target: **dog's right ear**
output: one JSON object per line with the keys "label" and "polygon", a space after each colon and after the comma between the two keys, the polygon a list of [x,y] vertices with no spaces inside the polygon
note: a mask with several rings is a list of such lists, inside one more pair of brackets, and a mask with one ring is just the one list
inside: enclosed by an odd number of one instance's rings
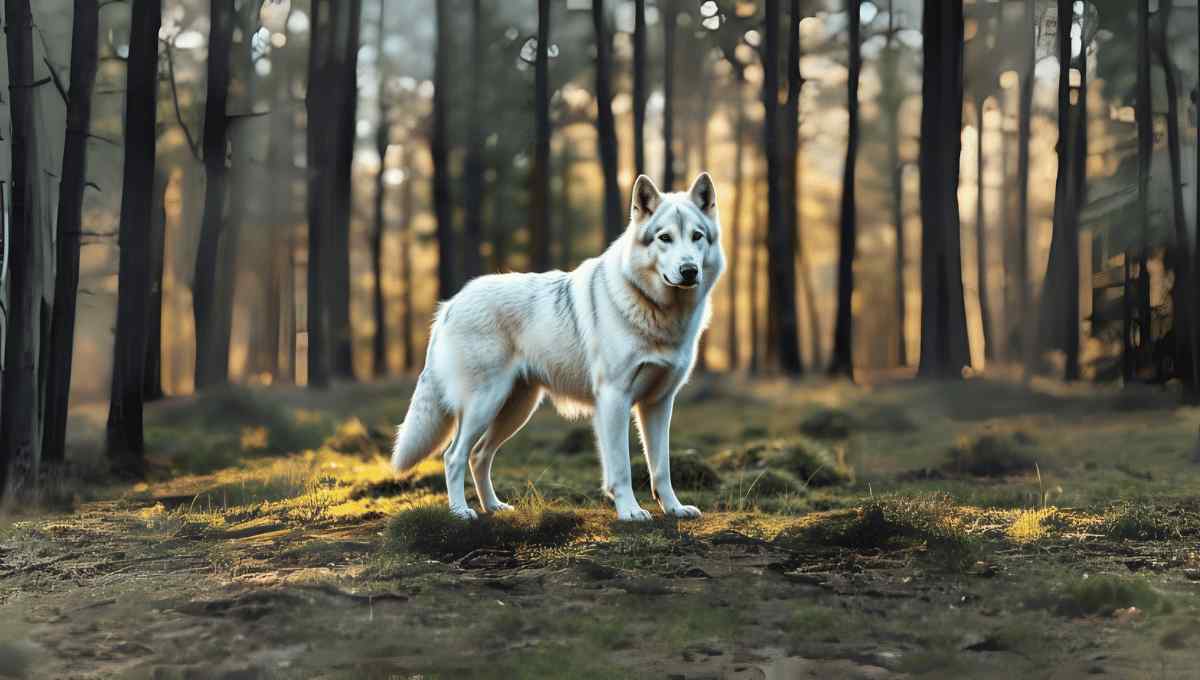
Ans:
{"label": "dog's right ear", "polygon": [[662,199],[661,193],[652,180],[645,175],[639,175],[634,184],[633,191],[631,213],[631,220],[635,222],[641,222],[653,215],[661,203]]}

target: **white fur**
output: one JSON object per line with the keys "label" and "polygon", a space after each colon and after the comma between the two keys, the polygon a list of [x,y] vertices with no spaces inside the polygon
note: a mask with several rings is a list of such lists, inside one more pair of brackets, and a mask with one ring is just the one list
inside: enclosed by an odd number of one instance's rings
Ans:
{"label": "white fur", "polygon": [[[669,468],[669,428],[675,396],[693,370],[699,338],[710,318],[709,296],[725,265],[714,188],[708,174],[701,174],[689,192],[661,194],[647,177],[637,178],[629,226],[601,256],[587,260],[575,271],[485,276],[472,281],[437,311],[425,364],[403,425],[399,428],[392,458],[393,468],[404,471],[444,446],[456,422],[458,431],[443,455],[450,510],[461,517],[476,518],[465,497],[465,474],[469,466],[484,512],[512,509],[495,496],[490,469],[498,448],[525,424],[546,394],[562,414],[569,417],[592,414],[603,468],[603,490],[613,500],[621,520],[647,520],[651,515],[636,502],[631,484],[628,430],[631,412],[636,415],[654,493],[664,514],[698,518],[699,509],[681,504],[672,487]],[[685,269],[699,268],[696,285],[683,288]]]}

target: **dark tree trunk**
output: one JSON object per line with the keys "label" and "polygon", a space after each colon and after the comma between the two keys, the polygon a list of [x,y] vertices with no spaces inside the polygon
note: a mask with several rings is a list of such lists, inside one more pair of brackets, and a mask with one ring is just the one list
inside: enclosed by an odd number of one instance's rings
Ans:
{"label": "dark tree trunk", "polygon": [[726,284],[728,296],[727,338],[728,344],[729,368],[733,372],[739,368],[741,351],[738,329],[738,311],[739,307],[738,292],[738,279],[742,271],[741,245],[743,226],[744,197],[749,188],[746,184],[744,168],[746,116],[743,88],[744,80],[739,71],[735,84],[734,92],[736,112],[735,135],[734,185],[735,195],[731,225],[729,271]]}
{"label": "dark tree trunk", "polygon": [[647,51],[645,5],[645,0],[635,0],[635,25],[633,37],[633,83],[632,87],[633,105],[635,172],[639,175],[644,174],[646,169],[644,134],[646,111],[646,73]]}
{"label": "dark tree trunk", "polygon": [[530,177],[531,185],[530,243],[531,251],[530,267],[534,271],[540,272],[548,270],[552,266],[550,244],[549,178],[551,142],[549,69],[550,0],[538,0],[538,30],[535,69],[535,134],[532,170]]}
{"label": "dark tree trunk", "polygon": [[779,0],[766,0],[766,26],[763,57],[764,66],[763,103],[765,108],[764,143],[767,160],[768,202],[768,255],[769,309],[777,321],[772,325],[778,332],[771,334],[771,340],[776,349],[781,369],[787,376],[800,376],[803,370],[799,350],[799,337],[796,311],[795,278],[795,233],[787,228],[789,221],[784,212],[787,208],[781,155],[779,145],[779,25],[780,15]]}
{"label": "dark tree trunk", "polygon": [[662,187],[663,191],[673,191],[675,178],[675,157],[673,144],[674,134],[674,59],[677,9],[675,0],[661,0],[660,5],[660,19],[663,29],[663,124],[662,128],[663,142],[663,176]]}
{"label": "dark tree trunk", "polygon": [[596,88],[597,112],[596,124],[598,149],[604,180],[603,198],[604,210],[604,231],[606,243],[613,241],[622,233],[626,220],[622,220],[622,213],[618,175],[619,161],[615,119],[612,108],[611,59],[611,38],[607,25],[604,0],[592,0],[592,14],[596,45],[595,84]]}
{"label": "dark tree trunk", "polygon": [[[1137,201],[1141,240],[1141,248],[1136,260],[1137,275],[1139,280],[1145,280],[1149,277],[1146,269],[1149,253],[1149,225],[1150,217],[1149,194],[1154,137],[1153,124],[1153,102],[1151,76],[1151,51],[1149,31],[1150,13],[1149,0],[1137,0],[1138,25],[1137,30],[1137,91],[1135,111],[1137,132],[1138,180]],[[1140,363],[1138,353],[1133,344],[1134,333],[1131,324],[1126,322],[1123,361],[1123,373],[1127,382],[1133,380]],[[1150,318],[1149,311],[1142,302],[1136,312],[1142,327],[1142,337],[1146,338],[1148,330],[1145,326]],[[1144,339],[1142,346],[1136,349],[1145,349]]]}
{"label": "dark tree trunk", "polygon": [[958,379],[970,362],[966,328],[962,278],[959,209],[957,197],[961,144],[963,81],[964,19],[962,3],[925,0],[923,21],[924,51],[920,163],[921,168],[922,254],[922,329],[919,374],[924,377]]}
{"label": "dark tree trunk", "polygon": [[[384,377],[389,373],[387,352],[388,344],[386,305],[383,282],[384,276],[383,248],[386,223],[385,207],[386,203],[386,188],[387,156],[391,141],[391,128],[389,96],[387,92],[387,70],[384,64],[384,38],[387,1],[380,0],[377,52],[378,85],[377,89],[378,107],[378,118],[375,142],[380,164],[375,178],[373,216],[374,223],[370,240],[373,273],[372,306],[375,327],[372,344],[372,370],[376,378]],[[477,50],[481,44],[479,37],[479,0],[474,0],[472,6],[474,31],[473,42]],[[472,104],[472,115],[475,119],[472,131],[472,152],[481,145],[478,132],[477,105]],[[476,176],[473,180],[482,184],[482,166],[476,157]],[[476,90],[480,84],[477,66],[473,74]],[[482,52],[480,48],[475,56],[476,64],[482,58]],[[481,190],[476,190],[476,199],[481,194]]]}
{"label": "dark tree trunk", "polygon": [[437,30],[435,54],[432,129],[430,147],[433,170],[432,191],[437,224],[438,276],[438,297],[443,300],[451,298],[459,287],[455,264],[457,252],[450,182],[448,126],[448,97],[451,77],[449,60],[452,49],[450,17],[451,10],[446,2],[435,2]]}
{"label": "dark tree trunk", "polygon": [[[799,113],[801,92],[805,81],[800,70],[800,63],[802,58],[799,27],[802,17],[800,0],[791,0],[789,10],[787,68],[787,96],[784,108],[783,132],[784,136],[783,183],[784,209],[785,227],[796,250],[793,256],[793,265],[801,247],[799,211],[800,205],[799,167],[800,135]],[[815,307],[809,305],[810,314],[816,314]],[[797,314],[797,339],[799,343],[799,323]]]}
{"label": "dark tree trunk", "polygon": [[400,261],[403,297],[402,304],[402,314],[400,327],[405,371],[412,372],[417,365],[414,350],[413,273],[412,234],[412,222],[414,203],[413,188],[416,177],[416,166],[411,142],[403,146],[403,167],[406,175],[401,188],[401,201],[399,221],[400,251]]}
{"label": "dark tree trunk", "polygon": [[993,326],[988,283],[988,238],[987,234],[985,196],[986,189],[984,180],[985,164],[984,141],[984,118],[983,111],[987,97],[981,96],[975,99],[977,161],[976,168],[976,189],[977,193],[975,212],[977,275],[976,281],[984,346],[985,362],[995,359],[995,350]]}
{"label": "dark tree trunk", "polygon": [[332,220],[325,228],[330,235],[329,268],[331,279],[329,284],[333,361],[333,370],[336,377],[346,380],[354,380],[353,349],[353,330],[350,317],[351,300],[350,241],[353,196],[352,171],[356,133],[358,92],[357,69],[361,30],[362,0],[338,0],[335,4],[334,80],[329,92],[336,92],[342,106],[334,111],[336,118],[335,163],[331,202],[334,209]]}
{"label": "dark tree trunk", "polygon": [[42,456],[48,462],[62,462],[65,457],[65,441],[74,345],[77,300],[80,270],[80,241],[82,225],[82,211],[88,168],[87,145],[89,137],[93,90],[98,66],[98,39],[99,21],[97,0],[75,0],[66,132],[58,207],[57,242],[54,299],[45,401],[46,409]]}
{"label": "dark tree trunk", "polygon": [[150,283],[148,242],[153,215],[157,122],[158,58],[159,32],[161,25],[161,0],[133,0],[125,110],[125,155],[119,237],[118,299],[110,407],[107,425],[107,453],[114,471],[124,475],[142,475],[144,466],[143,399],[148,291]]}
{"label": "dark tree trunk", "polygon": [[1016,257],[1016,274],[1018,294],[1018,308],[1026,317],[1015,323],[1019,333],[1024,377],[1027,382],[1033,368],[1034,335],[1036,319],[1031,318],[1032,296],[1029,267],[1029,181],[1031,130],[1035,59],[1035,31],[1034,0],[1025,0],[1022,26],[1024,51],[1020,81],[1018,124],[1018,169]]}
{"label": "dark tree trunk", "polygon": [[833,354],[829,374],[854,378],[853,353],[853,319],[854,263],[857,239],[856,186],[856,169],[860,127],[858,95],[862,64],[861,49],[861,0],[847,0],[849,53],[848,58],[849,68],[847,102],[849,118],[848,137],[842,189],[838,270],[837,308],[833,344]]}
{"label": "dark tree trunk", "polygon": [[41,459],[43,415],[40,330],[44,324],[44,268],[51,266],[36,216],[37,146],[33,105],[33,18],[29,0],[5,0],[5,11],[10,90],[12,201],[10,217],[9,279],[9,303],[0,420],[0,495],[8,496],[32,489],[37,483]]}
{"label": "dark tree trunk", "polygon": [[165,198],[170,176],[162,169],[157,167],[154,184],[154,202],[149,243],[150,273],[150,287],[148,301],[147,344],[144,393],[144,398],[146,402],[158,401],[165,397],[162,374],[162,351],[163,331],[162,327],[163,289],[163,280],[165,268],[166,210]]}
{"label": "dark tree trunk", "polygon": [[461,271],[464,283],[483,273],[482,255],[479,246],[483,243],[484,173],[484,162],[483,158],[484,138],[482,130],[481,102],[485,86],[483,80],[482,69],[485,57],[482,31],[481,0],[471,0],[471,64],[470,68],[471,90],[468,106],[468,144],[465,163],[465,193],[464,200],[465,216]]}
{"label": "dark tree trunk", "polygon": [[883,92],[881,97],[887,131],[888,173],[889,178],[891,218],[895,241],[893,277],[895,315],[897,327],[896,340],[897,360],[901,367],[908,366],[906,326],[907,322],[905,275],[906,255],[903,196],[903,164],[900,157],[900,108],[904,99],[899,89],[900,82],[898,50],[895,45],[895,22],[893,1],[889,0],[888,11],[889,21],[881,67],[883,71],[881,77]]}
{"label": "dark tree trunk", "polygon": [[1195,276],[1191,261],[1183,191],[1184,183],[1182,175],[1182,136],[1179,120],[1179,74],[1173,62],[1167,41],[1174,0],[1160,0],[1161,37],[1157,44],[1158,58],[1164,73],[1165,91],[1168,103],[1167,122],[1167,140],[1171,177],[1172,221],[1175,227],[1177,279],[1175,286],[1177,296],[1173,311],[1176,321],[1178,345],[1182,351],[1176,352],[1180,365],[1188,370],[1183,377],[1185,400],[1192,402],[1200,400],[1200,361],[1200,345],[1196,320],[1192,313],[1196,295]]}
{"label": "dark tree trunk", "polygon": [[220,350],[229,344],[220,338],[220,320],[218,278],[222,240],[230,238],[226,231],[228,121],[227,108],[231,73],[232,39],[234,27],[234,0],[210,0],[211,24],[208,49],[206,106],[202,146],[206,180],[204,206],[193,281],[193,301],[196,341],[195,388],[199,390],[227,383],[229,354]]}
{"label": "dark tree trunk", "polygon": [[273,195],[284,198],[275,202],[272,209],[272,231],[274,242],[284,244],[284,252],[278,254],[277,285],[266,305],[275,320],[275,332],[267,331],[268,338],[275,337],[273,345],[276,353],[274,380],[294,383],[296,355],[295,251],[296,247],[295,226],[298,217],[294,207],[295,186],[297,178],[294,159],[297,128],[292,92],[293,74],[290,66],[292,59],[289,55],[273,62],[275,76],[268,163],[270,170],[269,181]]}
{"label": "dark tree trunk", "polygon": [[[1193,108],[1198,113],[1195,118],[1197,143],[1194,148],[1195,157],[1193,189],[1195,193],[1195,200],[1194,204],[1197,221],[1193,246],[1191,271],[1194,277],[1200,277],[1200,84],[1192,90],[1191,96]],[[1191,318],[1195,320],[1195,331],[1200,337],[1200,292],[1193,287],[1191,305]],[[1196,352],[1192,358],[1194,371],[1200,371],[1200,339],[1194,345]],[[1197,35],[1200,35],[1200,12],[1197,12]],[[1200,379],[1195,386],[1200,393]]]}
{"label": "dark tree trunk", "polygon": [[328,140],[328,124],[331,118],[328,87],[334,32],[330,18],[333,11],[330,0],[313,0],[310,34],[310,51],[306,107],[307,111],[308,234],[307,245],[308,258],[307,273],[307,379],[309,387],[322,388],[329,386],[332,371],[329,302],[325,289],[329,242],[326,229],[331,221],[328,188],[332,181],[331,170],[334,160]]}

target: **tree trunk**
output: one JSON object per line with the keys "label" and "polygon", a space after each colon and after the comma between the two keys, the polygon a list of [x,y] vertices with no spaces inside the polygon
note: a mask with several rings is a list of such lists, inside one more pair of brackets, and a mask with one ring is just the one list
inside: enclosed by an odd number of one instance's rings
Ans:
{"label": "tree trunk", "polygon": [[646,168],[644,133],[646,110],[646,64],[647,58],[645,0],[634,0],[635,10],[635,26],[633,36],[633,106],[635,172],[639,175],[645,174]]}
{"label": "tree trunk", "polygon": [[40,367],[43,363],[40,330],[43,326],[45,267],[51,266],[50,253],[45,252],[44,235],[38,232],[35,182],[40,181],[36,170],[38,153],[33,102],[33,18],[29,0],[5,0],[5,11],[10,90],[12,201],[10,217],[9,270],[9,308],[0,418],[0,495],[11,497],[17,493],[30,490],[37,484],[42,451],[43,401]]}
{"label": "tree trunk", "polygon": [[531,200],[530,228],[531,270],[539,272],[546,271],[552,266],[550,246],[549,174],[550,170],[551,131],[549,107],[550,101],[549,75],[548,70],[550,34],[550,0],[538,0],[538,28],[535,70],[535,135],[530,194]]}
{"label": "tree trunk", "polygon": [[612,108],[611,62],[611,38],[607,25],[607,18],[603,0],[592,0],[592,15],[596,45],[595,84],[596,88],[597,112],[596,124],[598,149],[604,180],[603,196],[604,212],[604,231],[606,243],[615,240],[622,232],[627,220],[622,218],[621,195],[618,179],[619,162],[615,120]]}
{"label": "tree trunk", "polygon": [[[761,253],[766,244],[769,227],[770,198],[762,196],[760,194],[750,241],[750,280],[749,284],[750,310],[750,336],[751,352],[749,370],[752,375],[758,375],[764,369],[762,332],[760,321],[760,301]],[[768,186],[767,191],[769,196],[770,190]]]}
{"label": "tree trunk", "polygon": [[903,99],[898,87],[900,82],[898,50],[895,46],[895,29],[893,0],[889,0],[888,11],[889,21],[881,67],[882,106],[886,125],[891,218],[895,240],[893,278],[893,288],[896,325],[896,345],[898,364],[903,367],[908,365],[906,328],[907,322],[905,275],[906,264],[903,195],[903,164],[900,157],[900,110]]}
{"label": "tree trunk", "polygon": [[[783,218],[793,246],[793,269],[801,246],[799,211],[799,199],[800,193],[798,165],[799,161],[800,139],[799,113],[801,92],[805,81],[800,70],[800,63],[802,58],[799,27],[802,17],[800,0],[791,0],[789,8],[787,68],[787,96],[784,108],[783,132],[784,136],[783,165]],[[800,336],[798,314],[797,310],[797,346]],[[803,362],[798,349],[798,359],[803,373]],[[815,307],[809,305],[810,314],[816,314]]]}
{"label": "tree trunk", "polygon": [[405,176],[401,191],[401,201],[399,221],[400,251],[400,260],[403,296],[402,304],[401,335],[405,371],[411,373],[417,365],[414,349],[414,326],[413,263],[412,244],[413,239],[412,224],[414,204],[413,187],[416,177],[416,166],[411,142],[405,142],[402,159]]}
{"label": "tree trunk", "polygon": [[925,0],[923,21],[924,51],[920,162],[921,168],[922,252],[922,329],[919,374],[924,377],[958,379],[970,362],[966,328],[962,278],[959,209],[957,197],[962,121],[964,27],[962,3]]}
{"label": "tree trunk", "polygon": [[99,14],[97,0],[75,0],[65,143],[58,205],[57,244],[54,297],[45,402],[46,410],[42,456],[48,462],[62,462],[65,457],[65,442],[74,346],[77,301],[80,270],[80,241],[82,226],[82,210],[88,170],[87,144],[89,140],[93,90],[98,66],[98,46]]}
{"label": "tree trunk", "polygon": [[777,333],[772,333],[771,339],[776,348],[781,369],[787,376],[800,376],[803,370],[799,352],[799,337],[796,311],[794,245],[795,234],[787,228],[789,223],[784,212],[787,208],[780,150],[778,145],[779,129],[778,91],[779,87],[779,0],[765,0],[766,26],[763,59],[764,63],[763,102],[765,108],[764,143],[767,160],[768,200],[768,259],[770,312],[775,316]]}
{"label": "tree trunk", "polygon": [[675,172],[674,135],[674,59],[677,9],[675,0],[661,0],[660,5],[660,19],[663,29],[663,124],[662,128],[663,142],[663,172],[662,191],[674,191]]}
{"label": "tree trunk", "polygon": [[358,90],[357,71],[361,29],[362,0],[338,0],[335,4],[334,78],[330,92],[335,92],[342,105],[333,112],[336,117],[335,163],[331,202],[334,209],[331,222],[326,226],[331,245],[329,253],[331,281],[327,284],[329,289],[334,374],[340,379],[351,380],[355,379],[353,359],[353,330],[350,317],[351,299],[350,246],[353,194],[352,173],[356,134]]}
{"label": "tree trunk", "polygon": [[[391,129],[389,97],[387,90],[387,71],[384,64],[384,38],[387,1],[380,0],[377,51],[378,84],[377,88],[378,118],[375,142],[380,164],[375,178],[373,214],[374,223],[370,241],[373,274],[372,305],[375,327],[372,345],[372,370],[376,378],[383,378],[389,373],[387,352],[388,344],[386,305],[383,282],[384,278],[383,248],[386,223],[385,207],[386,203],[387,157],[391,142]],[[477,51],[475,55],[476,64],[482,58],[481,41],[479,37],[479,0],[473,0],[472,6],[474,27],[473,42]],[[482,146],[478,132],[478,107],[473,102],[471,112],[473,117],[472,140],[472,152],[478,153],[476,148]],[[469,181],[482,184],[482,164],[475,159],[475,176],[468,172]],[[473,72],[474,84],[477,91],[481,81],[477,66]],[[476,199],[480,196],[482,190],[476,190]]]}
{"label": "tree trunk", "polygon": [[466,176],[464,202],[465,216],[461,271],[464,283],[484,273],[480,246],[483,242],[484,174],[485,170],[483,157],[484,141],[482,130],[481,102],[485,86],[482,71],[485,56],[482,29],[481,0],[471,0],[471,59],[470,74],[472,95],[468,103],[468,141],[464,171]]}
{"label": "tree trunk", "polygon": [[1163,70],[1168,107],[1167,118],[1167,140],[1171,177],[1172,221],[1175,227],[1175,247],[1178,251],[1176,288],[1178,295],[1173,311],[1176,321],[1178,345],[1182,351],[1177,352],[1178,365],[1186,370],[1183,379],[1185,400],[1193,403],[1200,400],[1200,377],[1197,373],[1200,368],[1200,346],[1196,321],[1192,313],[1193,301],[1196,296],[1195,275],[1189,256],[1190,251],[1183,192],[1184,181],[1182,175],[1182,135],[1179,122],[1179,74],[1172,59],[1167,39],[1174,2],[1170,0],[1160,0],[1160,14],[1162,35],[1157,44],[1158,57]]}
{"label": "tree trunk", "polygon": [[[1153,102],[1151,76],[1151,51],[1149,31],[1150,11],[1149,0],[1137,0],[1138,23],[1137,30],[1137,75],[1135,116],[1137,129],[1138,182],[1137,201],[1141,238],[1141,249],[1136,260],[1138,280],[1147,280],[1146,266],[1149,256],[1149,223],[1150,219],[1149,190],[1154,139],[1153,122]],[[1144,349],[1145,341],[1136,350],[1133,345],[1133,329],[1128,322],[1125,329],[1125,351],[1123,355],[1123,373],[1127,383],[1135,378],[1140,363],[1139,350]],[[1148,332],[1146,325],[1151,315],[1141,300],[1136,312],[1141,326],[1141,336],[1146,339]]]}
{"label": "tree trunk", "polygon": [[432,192],[437,224],[438,278],[438,297],[443,300],[451,298],[458,289],[455,262],[457,251],[450,182],[448,126],[448,93],[451,78],[449,58],[452,50],[450,18],[451,8],[444,2],[436,2],[435,8],[437,31],[435,52],[432,130],[430,149],[433,168]]}
{"label": "tree trunk", "polygon": [[148,325],[144,394],[145,401],[151,402],[165,398],[162,375],[163,307],[163,280],[165,268],[166,210],[165,201],[169,180],[167,172],[161,168],[156,168],[154,184],[154,200],[150,238],[149,242],[150,274],[151,279],[148,302]]}
{"label": "tree trunk", "polygon": [[734,184],[735,196],[731,225],[729,269],[727,287],[728,299],[727,333],[729,364],[729,371],[736,371],[740,365],[740,345],[738,331],[738,278],[741,273],[741,245],[743,225],[744,195],[750,190],[745,181],[744,161],[746,117],[744,97],[744,80],[739,71],[734,88],[736,119],[734,133],[735,137]]}
{"label": "tree trunk", "polygon": [[1035,62],[1035,33],[1034,0],[1025,0],[1022,25],[1024,51],[1020,83],[1018,122],[1018,194],[1016,249],[1016,273],[1018,293],[1018,308],[1026,317],[1015,323],[1019,333],[1024,380],[1028,383],[1033,367],[1034,336],[1036,319],[1029,318],[1032,307],[1032,297],[1029,266],[1029,181],[1031,130]]}
{"label": "tree trunk", "polygon": [[853,319],[854,263],[857,239],[857,219],[855,199],[857,151],[859,143],[859,113],[858,92],[862,65],[860,32],[861,28],[861,0],[847,0],[849,55],[849,68],[847,102],[849,118],[848,137],[842,189],[838,270],[837,309],[834,334],[832,362],[828,373],[833,376],[844,376],[853,380]]}
{"label": "tree trunk", "polygon": [[125,110],[125,155],[119,237],[118,298],[110,406],[107,425],[107,453],[114,471],[124,475],[142,475],[144,466],[143,399],[148,291],[150,284],[148,242],[152,220],[157,127],[158,49],[162,10],[161,0],[133,0]]}
{"label": "tree trunk", "polygon": [[234,0],[210,0],[211,24],[208,49],[205,118],[202,146],[206,180],[204,206],[193,280],[193,303],[196,342],[195,387],[199,390],[227,383],[229,355],[220,351],[229,344],[219,338],[221,312],[218,308],[218,273],[220,266],[221,240],[230,238],[226,231],[228,118],[227,111],[229,86],[231,78],[232,39],[234,27]]}
{"label": "tree trunk", "polygon": [[976,209],[975,213],[977,276],[976,281],[984,346],[984,359],[989,362],[995,358],[995,338],[993,327],[988,281],[988,242],[985,203],[985,188],[984,118],[983,111],[987,98],[982,96],[975,99],[977,161],[976,168]]}
{"label": "tree trunk", "polygon": [[319,389],[329,386],[332,370],[329,307],[331,303],[326,294],[328,237],[325,230],[331,221],[327,186],[332,182],[331,169],[334,161],[328,139],[329,125],[333,116],[330,110],[330,94],[327,90],[332,52],[333,30],[331,18],[333,11],[331,0],[313,0],[310,34],[310,50],[307,95],[307,167],[308,225],[307,306],[307,360],[308,386]]}

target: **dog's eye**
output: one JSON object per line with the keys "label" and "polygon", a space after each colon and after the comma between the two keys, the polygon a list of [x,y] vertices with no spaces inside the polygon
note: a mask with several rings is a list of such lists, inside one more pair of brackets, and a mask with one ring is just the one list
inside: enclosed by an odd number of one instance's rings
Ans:
{"label": "dog's eye", "polygon": [[671,235],[667,233],[663,233],[658,236],[658,240],[664,243],[671,243],[672,239]]}
{"label": "dog's eye", "polygon": [[694,232],[692,236],[692,241],[694,242],[699,241],[703,238],[703,234],[700,232]]}

